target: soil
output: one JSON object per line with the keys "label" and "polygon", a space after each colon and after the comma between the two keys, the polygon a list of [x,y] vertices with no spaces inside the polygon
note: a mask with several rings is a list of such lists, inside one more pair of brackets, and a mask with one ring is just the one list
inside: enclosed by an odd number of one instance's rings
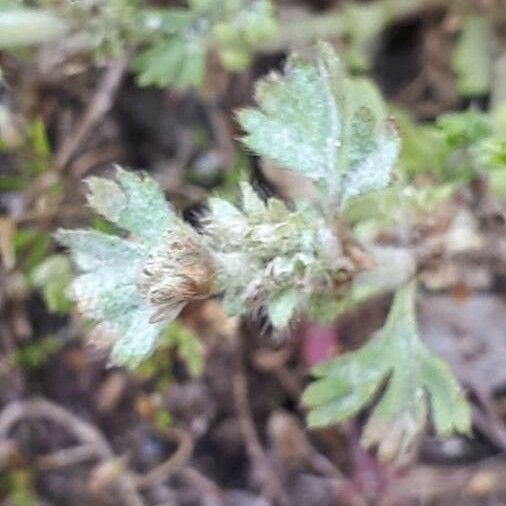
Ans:
{"label": "soil", "polygon": [[[107,351],[87,343],[85,326],[75,310],[60,316],[49,313],[39,292],[22,286],[17,267],[0,267],[0,505],[114,506],[129,505],[221,506],[488,505],[506,505],[506,378],[504,372],[506,274],[484,260],[490,282],[486,289],[423,294],[419,301],[424,340],[446,358],[467,390],[473,406],[473,435],[442,441],[428,431],[416,459],[403,469],[394,469],[360,447],[359,437],[367,412],[347,424],[321,431],[307,431],[298,398],[308,379],[308,342],[334,350],[350,349],[384,321],[388,300],[375,300],[359,313],[346,315],[324,330],[304,321],[282,336],[273,333],[264,318],[246,318],[237,323],[226,317],[217,298],[189,306],[182,316],[183,323],[197,334],[205,349],[205,368],[201,378],[192,378],[182,360],[165,348],[159,351],[148,374],[107,367]],[[282,183],[270,181],[258,160],[239,153],[234,140],[240,135],[232,111],[251,102],[254,79],[282,66],[286,53],[259,55],[250,70],[227,79],[216,75],[222,89],[212,101],[204,100],[195,93],[177,93],[169,89],[140,88],[122,66],[111,106],[56,171],[62,189],[55,213],[45,208],[42,197],[51,181],[40,176],[27,188],[2,191],[0,227],[8,216],[24,216],[23,226],[46,235],[61,226],[74,228],[89,223],[91,214],[84,204],[82,177],[110,173],[112,161],[147,171],[161,183],[169,200],[194,224],[209,192],[234,180],[228,163],[239,156],[249,157],[257,186],[267,193],[283,194]],[[445,11],[422,11],[414,17],[392,26],[381,35],[373,62],[373,75],[388,99],[407,108],[416,120],[431,120],[442,112],[462,110],[469,104],[457,96],[451,72]],[[86,63],[75,74],[45,73],[30,59],[2,53],[0,60],[9,86],[2,90],[0,100],[24,117],[41,118],[48,132],[53,164],[62,162],[62,148],[76,132],[110,68],[97,68]],[[0,154],[1,175],[19,176],[19,157]],[[415,94],[412,84],[423,70],[443,81],[430,82]],[[306,1],[311,7],[324,12],[340,2]],[[57,343],[52,351],[40,352],[47,342]],[[35,349],[40,356],[35,359],[26,351]],[[426,71],[436,65],[438,74]],[[59,251],[52,242],[49,251]]]}

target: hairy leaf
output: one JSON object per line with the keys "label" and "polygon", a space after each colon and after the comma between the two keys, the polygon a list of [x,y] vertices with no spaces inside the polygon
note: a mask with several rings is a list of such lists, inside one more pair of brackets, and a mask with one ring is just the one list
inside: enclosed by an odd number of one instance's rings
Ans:
{"label": "hairy leaf", "polygon": [[[336,192],[339,178],[336,170],[337,158],[337,144],[340,140],[342,119],[339,114],[338,105],[331,92],[329,79],[340,80],[339,69],[325,67],[322,61],[320,70],[297,59],[292,58],[286,69],[284,79],[275,74],[257,85],[256,96],[260,109],[245,109],[239,113],[239,120],[247,134],[244,141],[247,146],[264,156],[292,170],[314,179],[323,187],[328,186],[328,192]],[[331,70],[336,74],[328,77]]]}
{"label": "hairy leaf", "polygon": [[163,323],[151,323],[152,308],[146,304],[142,304],[127,312],[115,320],[112,330],[116,333],[118,337],[112,349],[110,359],[113,364],[124,365],[134,367],[138,365],[142,359],[149,357],[153,352],[164,326]]}
{"label": "hairy leaf", "polygon": [[298,301],[298,297],[297,290],[293,288],[288,288],[275,293],[274,293],[268,301],[267,307],[269,318],[275,328],[283,328],[289,323],[297,307]]}
{"label": "hairy leaf", "polygon": [[429,352],[420,339],[415,318],[414,297],[415,287],[413,283],[397,292],[390,313],[384,326],[369,342],[357,350],[331,360],[312,369],[316,379],[304,392],[303,401],[310,409],[308,417],[309,426],[321,427],[340,422],[354,415],[365,407],[386,382],[386,387],[374,409],[365,428],[363,442],[368,446],[379,446],[379,455],[388,460],[401,458],[409,452],[424,426],[428,401],[430,405],[435,428],[438,434],[447,436],[454,432],[468,433],[470,426],[470,412],[462,392],[444,362]]}
{"label": "hairy leaf", "polygon": [[70,294],[78,303],[78,307],[85,316],[100,322],[94,334],[97,340],[108,334],[108,339],[116,341],[111,359],[113,363],[134,365],[152,351],[154,340],[159,330],[148,322],[153,310],[142,298],[136,287],[137,279],[140,274],[145,253],[141,246],[120,238],[90,230],[69,231],[61,230],[55,235],[59,242],[69,248],[73,259],[80,272],[73,281],[70,288]]}
{"label": "hairy leaf", "polygon": [[117,167],[116,180],[109,180],[93,177],[86,179],[89,186],[88,201],[89,205],[111,222],[126,230],[136,237],[146,242],[147,246],[156,246],[160,240],[161,232],[168,229],[173,219],[173,215],[158,184],[152,178],[144,177]]}
{"label": "hairy leaf", "polygon": [[167,204],[160,188],[154,180],[118,168],[115,179],[90,178],[88,200],[91,206],[111,222],[130,233],[129,239],[92,230],[61,230],[55,235],[59,242],[68,248],[79,272],[71,284],[70,293],[84,315],[96,321],[97,325],[91,336],[98,342],[113,342],[111,357],[112,363],[134,366],[152,353],[165,323],[175,318],[190,297],[202,295],[194,290],[207,288],[204,282],[211,276],[208,254],[200,243],[197,234],[177,218]]}
{"label": "hairy leaf", "polygon": [[323,297],[329,299],[336,297],[335,290],[339,283],[339,276],[355,269],[353,262],[342,254],[340,240],[328,226],[320,212],[310,204],[300,204],[292,211],[280,200],[273,198],[264,203],[245,181],[241,185],[241,209],[220,198],[211,198],[209,204],[210,212],[207,216],[203,227],[205,239],[216,265],[217,284],[224,293],[224,307],[231,316],[262,308],[266,308],[274,328],[281,328],[288,324],[296,310],[305,309],[311,302],[311,290],[315,289]]}
{"label": "hairy leaf", "polygon": [[324,195],[334,204],[342,205],[351,197],[373,190],[385,188],[390,180],[392,169],[398,154],[399,143],[396,131],[390,123],[385,121],[383,104],[377,92],[368,81],[352,80],[346,76],[339,60],[329,46],[322,44],[319,48],[317,63],[313,65],[292,57],[287,66],[283,77],[272,75],[258,84],[256,94],[259,109],[245,109],[239,113],[239,120],[246,133],[244,143],[251,149],[288,169],[314,180]]}

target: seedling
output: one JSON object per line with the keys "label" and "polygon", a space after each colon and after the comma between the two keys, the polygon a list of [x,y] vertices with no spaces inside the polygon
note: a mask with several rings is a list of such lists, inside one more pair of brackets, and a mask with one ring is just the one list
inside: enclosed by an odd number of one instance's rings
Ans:
{"label": "seedling", "polygon": [[283,76],[273,75],[259,82],[256,91],[258,107],[239,111],[238,119],[245,132],[244,144],[256,153],[312,181],[320,193],[318,201],[299,201],[287,204],[276,198],[262,200],[247,182],[240,183],[240,205],[213,197],[199,232],[183,221],[165,200],[162,191],[152,179],[118,168],[114,179],[88,178],[88,202],[96,211],[125,232],[125,236],[110,235],[91,230],[60,230],[56,238],[69,248],[79,272],[72,285],[72,294],[85,316],[98,321],[93,333],[97,341],[106,337],[112,342],[111,363],[133,367],[153,352],[166,324],[176,318],[188,301],[220,295],[227,313],[238,316],[265,310],[275,330],[286,327],[300,314],[326,321],[377,293],[396,291],[386,323],[363,347],[317,366],[313,371],[315,380],[306,390],[301,401],[309,408],[308,422],[311,427],[321,427],[340,422],[356,414],[377,397],[377,402],[364,431],[364,443],[369,446],[379,446],[380,456],[390,459],[408,453],[420,435],[430,406],[435,429],[442,436],[470,431],[470,412],[464,396],[445,364],[425,347],[418,332],[415,310],[415,263],[408,250],[384,248],[358,240],[346,220],[347,210],[356,198],[386,190],[392,179],[401,141],[393,122],[385,117],[383,101],[368,81],[348,77],[331,47],[321,44],[314,65],[296,57],[290,58]]}

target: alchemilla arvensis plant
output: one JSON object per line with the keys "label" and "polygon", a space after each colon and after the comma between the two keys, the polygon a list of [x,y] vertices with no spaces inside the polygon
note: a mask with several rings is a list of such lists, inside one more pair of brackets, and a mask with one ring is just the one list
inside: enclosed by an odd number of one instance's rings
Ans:
{"label": "alchemilla arvensis plant", "polygon": [[175,318],[189,301],[220,295],[230,316],[265,310],[274,328],[285,328],[300,313],[317,320],[327,319],[381,291],[396,291],[387,322],[362,348],[335,358],[313,369],[315,380],[305,391],[302,401],[309,408],[308,425],[317,427],[329,425],[351,417],[380,395],[364,431],[364,443],[377,446],[384,459],[408,454],[420,435],[430,408],[436,432],[443,435],[470,430],[469,408],[448,367],[425,347],[418,333],[415,310],[414,262],[407,250],[380,247],[357,240],[345,221],[347,207],[356,197],[384,190],[392,180],[394,166],[399,150],[399,136],[391,121],[386,119],[383,102],[369,82],[348,77],[330,46],[320,45],[314,65],[292,57],[283,75],[272,75],[259,82],[256,92],[258,107],[241,111],[237,117],[245,132],[244,143],[257,154],[312,181],[321,195],[317,202],[301,201],[288,204],[274,197],[264,201],[247,182],[241,182],[239,204],[212,197],[199,232],[183,221],[165,200],[162,191],[152,179],[118,168],[114,179],[89,178],[89,205],[126,233],[120,236],[89,230],[61,230],[57,239],[69,248],[79,273],[71,285],[72,294],[84,315],[97,322],[93,332],[96,340],[108,339],[112,344],[111,363],[134,366],[152,353],[166,324]]}

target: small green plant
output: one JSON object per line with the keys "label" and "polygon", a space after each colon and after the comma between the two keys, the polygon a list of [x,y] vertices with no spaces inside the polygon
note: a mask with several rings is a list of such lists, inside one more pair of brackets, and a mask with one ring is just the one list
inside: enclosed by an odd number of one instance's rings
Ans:
{"label": "small green plant", "polygon": [[66,294],[66,290],[71,281],[72,277],[71,265],[68,258],[64,255],[55,254],[47,257],[34,269],[31,275],[31,280],[34,287],[40,290],[44,299],[46,306],[50,312],[65,314],[69,312],[70,308],[70,302]]}
{"label": "small green plant", "polygon": [[32,506],[36,504],[37,499],[34,493],[34,487],[33,483],[34,479],[31,473],[21,469],[16,468],[3,472],[2,479],[0,485],[0,492],[5,499],[6,504],[11,504],[14,506]]}
{"label": "small green plant", "polygon": [[506,106],[499,104],[486,113],[471,109],[461,112],[443,114],[432,124],[414,125],[405,114],[399,113],[399,123],[404,135],[400,161],[400,168],[408,179],[424,174],[432,177],[434,185],[450,184],[454,185],[467,183],[478,176],[486,176],[493,192],[500,198],[506,198],[506,180],[504,168],[506,164]]}
{"label": "small green plant", "polygon": [[224,68],[231,72],[244,70],[250,63],[254,50],[274,36],[277,28],[273,6],[270,0],[189,0],[187,9],[155,10],[145,12],[145,24],[157,34],[141,52],[134,62],[134,68],[138,74],[140,83],[163,86],[169,83],[182,87],[190,85],[199,86],[203,80],[207,53],[210,48],[215,49]]}
{"label": "small green plant", "polygon": [[14,364],[26,371],[35,370],[42,368],[45,365],[62,349],[62,344],[56,337],[50,336],[46,336],[41,339],[23,346],[18,349],[12,354],[11,359]]}
{"label": "small green plant", "polygon": [[[18,279],[24,288],[32,287],[40,291],[49,311],[62,314],[67,314],[71,307],[71,301],[65,296],[65,290],[72,277],[72,271],[70,261],[66,255],[51,255],[51,235],[41,227],[34,226],[30,223],[16,223],[12,220],[12,240],[9,245],[12,250],[12,266],[17,268]],[[0,177],[0,191],[26,191],[41,176],[47,175],[52,165],[50,145],[45,127],[40,117],[24,124],[6,107],[0,106],[0,154],[7,153],[15,162]],[[62,187],[59,178],[54,178],[41,196],[48,208],[54,208],[60,200]]]}
{"label": "small green plant", "polygon": [[204,367],[204,348],[198,337],[186,328],[177,320],[175,320],[166,326],[157,345],[157,349],[154,355],[141,362],[135,372],[138,377],[142,380],[156,378],[156,384],[158,388],[165,387],[171,383],[173,379],[173,362],[171,359],[171,352],[175,351],[176,356],[184,363],[189,374],[193,377],[198,377],[202,374]]}
{"label": "small green plant", "polygon": [[18,2],[3,0],[0,4],[0,48],[42,43],[64,36],[73,41],[74,50],[91,54],[100,61],[129,52],[131,56],[131,65],[141,85],[173,86],[177,88],[200,87],[204,77],[208,51],[215,51],[226,71],[243,71],[249,64],[256,48],[275,36],[277,28],[273,5],[270,0],[190,0],[183,7],[152,7],[144,0],[84,0],[76,2],[69,0],[54,5],[50,2],[39,2],[39,8],[21,8]]}
{"label": "small green plant", "polygon": [[[290,22],[279,23],[273,0],[189,0],[168,6],[146,0],[0,0],[0,49],[15,49],[20,47],[57,42],[66,47],[67,54],[90,54],[95,61],[102,62],[119,55],[126,55],[141,85],[173,86],[177,88],[202,87],[209,53],[214,53],[226,71],[232,72],[245,70],[258,50],[282,50],[293,45],[307,45],[321,38],[343,38],[346,42],[345,59],[350,68],[362,72],[370,69],[376,40],[385,29],[398,20],[411,16],[425,7],[425,0],[382,0],[374,2],[347,1],[325,13],[306,12]],[[473,8],[463,16],[460,2],[447,2],[445,7],[462,23],[452,51],[452,65],[456,78],[457,90],[461,96],[485,95],[490,89],[492,73],[491,49],[493,40],[492,21]]]}
{"label": "small green plant", "polygon": [[[309,426],[321,427],[342,421],[363,409],[377,395],[379,399],[364,433],[365,443],[380,446],[380,454],[386,457],[409,450],[424,426],[429,404],[437,433],[469,432],[470,414],[465,398],[446,366],[425,348],[418,334],[415,311],[415,265],[409,251],[387,248],[357,240],[345,217],[356,200],[374,193],[388,192],[399,150],[399,137],[393,122],[386,118],[382,99],[368,81],[348,77],[331,47],[321,44],[314,65],[295,57],[289,60],[284,76],[273,75],[259,82],[256,92],[258,107],[241,111],[237,117],[245,132],[244,143],[254,152],[312,181],[320,192],[316,202],[300,201],[287,204],[273,197],[264,202],[247,182],[241,182],[239,205],[213,196],[199,232],[181,220],[165,200],[162,191],[152,179],[118,168],[114,179],[88,178],[88,202],[95,210],[126,233],[121,236],[90,230],[60,230],[56,238],[69,249],[80,273],[72,283],[71,292],[84,314],[98,322],[93,333],[97,341],[105,336],[113,341],[112,363],[135,366],[153,352],[165,328],[190,301],[221,294],[226,311],[235,316],[265,309],[275,329],[286,327],[298,314],[305,313],[318,320],[327,320],[378,292],[397,291],[385,326],[363,347],[319,366],[313,372],[317,380],[304,392],[303,401],[309,409]],[[368,207],[365,218],[376,215],[376,208]]]}
{"label": "small green plant", "polygon": [[357,351],[345,354],[314,368],[315,382],[306,389],[302,400],[310,409],[308,420],[310,426],[321,427],[346,419],[355,414],[387,383],[365,427],[363,441],[367,447],[379,447],[379,455],[385,460],[401,459],[413,452],[413,446],[425,424],[428,400],[430,403],[435,430],[439,435],[448,436],[455,432],[467,433],[469,429],[469,408],[457,384],[445,363],[429,352],[422,342],[418,331],[414,304],[416,286],[413,282],[397,291],[387,321],[371,340]]}

